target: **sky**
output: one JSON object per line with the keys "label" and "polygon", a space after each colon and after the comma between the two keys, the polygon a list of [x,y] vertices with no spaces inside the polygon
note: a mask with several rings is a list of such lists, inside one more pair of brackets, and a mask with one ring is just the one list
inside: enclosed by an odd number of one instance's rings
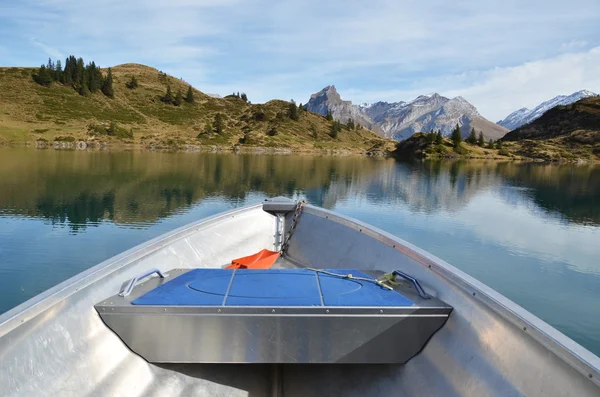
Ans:
{"label": "sky", "polygon": [[0,66],[38,66],[49,57],[63,59],[72,54],[105,67],[134,62],[148,65],[185,80],[203,92],[225,95],[235,91],[246,92],[253,103],[277,98],[305,103],[311,94],[333,83],[343,98],[358,103],[408,101],[421,94],[436,92],[449,97],[460,95],[475,105],[484,117],[496,122],[521,107],[531,108],[552,97],[585,89],[600,93],[600,0],[594,0],[324,0],[280,1],[254,0],[37,0],[0,0]]}

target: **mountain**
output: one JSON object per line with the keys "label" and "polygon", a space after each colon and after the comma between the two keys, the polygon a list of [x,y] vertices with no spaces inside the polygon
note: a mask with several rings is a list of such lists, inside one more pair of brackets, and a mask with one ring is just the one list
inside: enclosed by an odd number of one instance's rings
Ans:
{"label": "mountain", "polygon": [[515,145],[514,153],[532,158],[539,158],[547,160],[600,160],[600,96],[591,96],[567,105],[560,105],[552,108],[535,120],[506,134],[502,141],[506,142],[506,146]]}
{"label": "mountain", "polygon": [[443,135],[449,136],[454,128],[458,123],[464,136],[467,136],[472,128],[483,132],[486,139],[497,139],[503,136],[508,130],[485,119],[477,112],[476,108],[462,97],[458,97],[450,99],[435,93],[420,96],[409,102],[377,102],[370,105],[354,105],[349,101],[343,101],[334,86],[329,86],[312,96],[306,106],[307,110],[324,115],[330,110],[335,120],[345,123],[350,118],[369,129],[378,133],[383,136],[399,140],[405,139],[417,132],[441,129]]}
{"label": "mountain", "polygon": [[334,85],[330,85],[311,96],[309,101],[306,105],[306,109],[314,113],[325,115],[330,111],[335,120],[346,123],[350,118],[364,127],[376,132],[383,136],[383,131],[364,113],[360,107],[353,105],[351,101],[346,101],[342,100]]}
{"label": "mountain", "polygon": [[443,135],[449,136],[456,124],[460,125],[463,136],[467,136],[472,128],[482,132],[487,139],[497,139],[503,136],[507,130],[487,120],[480,115],[474,106],[460,96],[450,99],[435,93],[427,95],[422,95],[407,103],[403,102],[392,103],[380,102],[361,108],[388,136],[398,140],[406,139],[416,132],[436,130],[441,130]]}
{"label": "mountain", "polygon": [[[47,87],[36,83],[33,78],[39,71],[33,68],[0,68],[0,144],[35,144],[39,146],[81,147],[116,146],[128,146],[149,148],[188,149],[206,148],[227,150],[251,147],[305,151],[331,151],[370,152],[373,147],[383,148],[394,145],[366,129],[343,129],[335,139],[330,136],[333,123],[316,114],[300,111],[297,120],[290,118],[290,102],[273,100],[263,104],[251,104],[236,96],[218,98],[193,89],[194,103],[183,102],[178,106],[163,99],[169,86],[174,97],[179,90],[185,95],[189,86],[183,81],[147,66],[136,64],[124,64],[112,67],[114,98],[98,92],[81,95],[70,86],[51,81]],[[134,76],[138,83],[136,89],[125,86]],[[221,133],[217,132],[215,123],[218,114],[221,119]],[[107,70],[102,68],[102,75],[107,76]]]}
{"label": "mountain", "polygon": [[502,120],[497,123],[498,124],[512,130],[516,129],[541,117],[544,113],[553,108],[560,105],[567,105],[575,102],[581,99],[598,95],[588,90],[582,90],[569,95],[561,95],[544,102],[532,109],[522,108],[512,113]]}

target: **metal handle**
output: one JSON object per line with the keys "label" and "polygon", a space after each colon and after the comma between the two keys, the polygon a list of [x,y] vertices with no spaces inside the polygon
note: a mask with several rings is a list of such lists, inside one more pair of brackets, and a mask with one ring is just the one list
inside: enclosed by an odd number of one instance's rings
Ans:
{"label": "metal handle", "polygon": [[146,272],[135,277],[128,281],[124,288],[120,291],[119,296],[124,297],[128,296],[132,291],[135,286],[143,279],[155,273],[161,278],[165,278],[168,277],[168,274],[164,274],[158,269],[154,268],[149,270]]}
{"label": "metal handle", "polygon": [[394,270],[392,274],[400,277],[412,283],[421,298],[425,299],[429,299],[430,297],[429,296],[424,290],[418,281],[413,277],[409,275],[398,270]]}

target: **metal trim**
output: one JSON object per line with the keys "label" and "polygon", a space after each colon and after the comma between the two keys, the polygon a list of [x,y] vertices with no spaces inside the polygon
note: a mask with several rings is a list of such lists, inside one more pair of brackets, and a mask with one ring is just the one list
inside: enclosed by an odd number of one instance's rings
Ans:
{"label": "metal trim", "polygon": [[527,330],[527,334],[532,338],[564,361],[595,384],[600,386],[600,358],[536,316],[486,285],[432,254],[402,239],[380,229],[350,217],[325,209],[308,204],[304,204],[304,209],[307,213],[336,222],[355,229],[399,251],[440,276],[448,282],[457,287],[495,312],[518,328]]}
{"label": "metal trim", "polygon": [[134,247],[102,262],[62,282],[0,315],[0,338],[4,335],[73,294],[89,285],[143,257],[169,243],[190,234],[202,228],[207,227],[225,218],[236,216],[256,210],[262,210],[262,203],[261,203],[216,214],[173,230]]}
{"label": "metal trim", "polygon": [[123,289],[117,294],[122,297],[126,297],[130,295],[134,288],[140,281],[149,276],[155,273],[161,278],[163,279],[169,276],[168,274],[164,273],[164,274],[158,269],[154,268],[147,271],[133,278],[127,282]]}
{"label": "metal trim", "polygon": [[383,316],[427,316],[431,315],[438,316],[448,316],[453,308],[449,307],[390,308],[358,307],[345,307],[341,308],[333,307],[316,307],[312,308],[284,307],[246,307],[200,306],[141,306],[129,305],[123,306],[99,304],[95,306],[96,310],[100,312],[109,311],[110,313],[121,314],[142,315],[163,314],[167,313],[175,315],[208,315],[212,314],[225,315],[292,315],[296,316],[301,315],[311,316],[328,315],[345,315],[368,316],[372,315]]}

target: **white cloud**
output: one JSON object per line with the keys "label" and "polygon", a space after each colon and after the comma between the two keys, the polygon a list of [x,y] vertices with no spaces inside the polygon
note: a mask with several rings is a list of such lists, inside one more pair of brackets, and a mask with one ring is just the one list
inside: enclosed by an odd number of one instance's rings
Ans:
{"label": "white cloud", "polygon": [[587,89],[600,94],[600,47],[595,47],[586,51],[566,53],[553,57],[525,63],[517,66],[497,67],[483,71],[468,71],[460,74],[429,77],[416,81],[407,89],[391,90],[375,90],[338,87],[345,99],[353,99],[357,102],[371,102],[379,100],[391,101],[410,100],[421,94],[436,92],[449,97],[461,95],[475,105],[483,116],[495,122],[502,119],[515,110],[524,107],[532,108],[544,101],[561,94],[569,94],[583,89]]}
{"label": "white cloud", "polygon": [[[600,265],[597,260],[598,251],[597,244],[600,232],[597,228],[572,224],[568,227],[560,227],[560,220],[554,219],[550,216],[542,217],[534,211],[540,211],[525,200],[512,205],[494,196],[494,192],[484,192],[477,196],[461,213],[460,218],[468,227],[473,229],[480,238],[497,243],[513,252],[520,251],[548,262],[563,262],[568,264],[575,270],[586,273],[600,275]],[[489,209],[495,207],[495,212]],[[491,223],[494,227],[490,228]]]}
{"label": "white cloud", "polygon": [[477,73],[473,76],[475,81],[463,88],[448,91],[447,94],[463,96],[477,105],[481,113],[495,121],[499,120],[518,108],[525,107],[531,108],[548,99],[561,94],[569,94],[582,89],[588,89],[600,94],[600,47],[596,47],[584,52],[570,53],[547,59],[525,63],[516,67],[497,68],[481,73]]}
{"label": "white cloud", "polygon": [[50,57],[57,59],[63,58],[63,53],[58,50],[39,41],[35,38],[31,37],[29,39],[30,43],[39,48],[46,54]]}
{"label": "white cloud", "polygon": [[581,50],[581,49],[585,47],[589,44],[587,41],[583,40],[571,40],[560,45],[560,50],[565,51]]}
{"label": "white cloud", "polygon": [[[469,99],[489,118],[496,119],[522,105],[556,95],[575,85],[576,77],[568,76],[569,84],[556,81],[556,73],[548,69],[562,54],[584,64],[577,56],[600,44],[597,16],[600,12],[600,1],[590,0],[508,0],[497,2],[469,0],[414,2],[383,0],[367,2],[360,0],[303,1],[183,0],[109,0],[90,2],[71,0],[5,0],[0,26],[0,44],[10,49],[7,63],[36,65],[43,61],[38,50],[46,56],[52,51],[53,56],[75,54],[105,66],[128,62],[145,63],[183,78],[205,91],[225,93],[245,90],[254,101],[265,101],[272,98],[293,98],[305,102],[310,94],[329,84],[335,84],[346,98],[357,102],[380,100],[408,100],[424,92],[459,93]],[[507,78],[531,78],[535,81],[551,78],[543,87],[539,83],[521,84],[528,89],[518,90],[506,85]],[[595,74],[586,67],[580,79],[595,79]],[[39,37],[38,44],[28,42],[27,37]],[[597,89],[589,83],[579,88]]]}

